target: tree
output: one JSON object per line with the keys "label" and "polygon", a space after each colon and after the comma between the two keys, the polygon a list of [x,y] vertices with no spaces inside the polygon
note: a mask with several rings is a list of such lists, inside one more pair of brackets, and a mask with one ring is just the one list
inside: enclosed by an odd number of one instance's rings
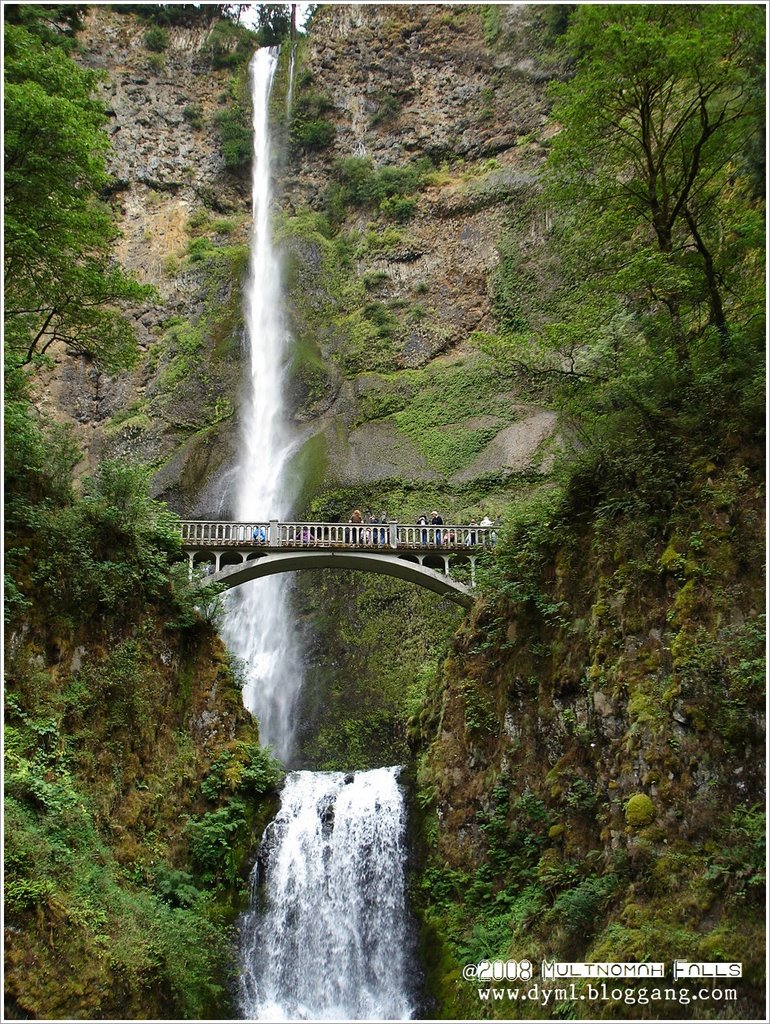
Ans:
{"label": "tree", "polygon": [[257,8],[257,24],[260,37],[260,46],[273,46],[278,44],[291,33],[292,23],[292,15],[291,11],[292,5],[288,4],[259,4]]}
{"label": "tree", "polygon": [[108,147],[103,106],[93,97],[97,74],[77,66],[62,47],[50,39],[50,20],[42,33],[23,26],[6,23],[5,30],[5,272],[6,345],[20,363],[28,363],[45,352],[54,341],[62,341],[71,352],[92,357],[107,370],[130,364],[135,354],[135,333],[120,311],[123,305],[148,298],[153,290],[132,280],[113,261],[111,247],[117,235],[110,210],[101,197],[109,182],[104,162]]}
{"label": "tree", "polygon": [[663,407],[693,396],[687,389],[720,375],[723,386],[731,373],[745,374],[747,360],[755,365],[762,340],[762,211],[756,188],[756,169],[747,157],[761,129],[764,107],[762,89],[763,9],[750,5],[586,5],[573,13],[565,44],[575,60],[573,77],[555,88],[554,118],[562,125],[549,154],[543,199],[555,222],[553,241],[558,249],[560,284],[544,309],[523,324],[514,317],[509,349],[516,359],[569,384],[570,395],[581,395],[592,407],[635,407],[648,419]]}

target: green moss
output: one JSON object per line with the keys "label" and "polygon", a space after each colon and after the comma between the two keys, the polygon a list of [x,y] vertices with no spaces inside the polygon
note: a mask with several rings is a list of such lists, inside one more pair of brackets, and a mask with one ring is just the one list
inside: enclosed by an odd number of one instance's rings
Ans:
{"label": "green moss", "polygon": [[292,459],[287,475],[290,482],[289,486],[297,495],[296,503],[299,508],[306,508],[313,496],[319,491],[328,470],[328,459],[326,439],[322,433],[318,433],[308,439]]}
{"label": "green moss", "polygon": [[634,794],[627,802],[625,808],[625,818],[627,823],[631,828],[638,829],[650,824],[654,819],[656,815],[655,807],[650,797],[645,794]]}
{"label": "green moss", "polygon": [[[442,366],[433,366],[414,374],[411,378],[413,397],[409,404],[393,417],[399,428],[413,440],[431,465],[447,475],[466,467],[512,417],[509,400],[500,394],[505,385],[490,362],[483,357]],[[466,426],[465,421],[484,415],[494,417],[494,422],[487,426]]]}
{"label": "green moss", "polygon": [[215,23],[205,41],[202,51],[208,58],[215,69],[227,68],[232,69],[245,66],[259,43],[258,34],[228,19],[224,18]]}

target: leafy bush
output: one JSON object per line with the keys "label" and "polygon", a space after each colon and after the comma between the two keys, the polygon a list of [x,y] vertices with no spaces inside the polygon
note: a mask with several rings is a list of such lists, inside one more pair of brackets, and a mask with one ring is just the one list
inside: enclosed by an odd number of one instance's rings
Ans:
{"label": "leafy bush", "polygon": [[706,876],[734,900],[762,904],[766,882],[766,815],[760,804],[750,807],[739,805],[732,813],[720,837],[720,844],[714,855]]}
{"label": "leafy bush", "polygon": [[243,840],[247,831],[246,804],[241,800],[234,799],[216,810],[189,819],[186,829],[192,862],[200,873],[201,880],[207,884],[219,882],[227,884],[235,881],[235,863],[234,848],[237,842]]}
{"label": "leafy bush", "polygon": [[235,69],[247,63],[259,43],[257,34],[243,26],[229,20],[220,20],[213,27],[203,47],[203,51],[216,69]]}
{"label": "leafy bush", "polygon": [[407,197],[422,187],[432,166],[429,161],[423,159],[405,166],[387,165],[376,169],[369,157],[348,157],[337,161],[333,170],[335,181],[327,190],[326,203],[329,208],[338,211],[337,220],[346,206],[366,206],[379,208],[382,213],[400,222],[408,222],[414,211],[416,201]]}
{"label": "leafy bush", "polygon": [[113,461],[103,463],[96,477],[86,481],[82,498],[60,508],[38,509],[30,513],[31,524],[46,537],[32,571],[32,579],[38,590],[62,616],[80,623],[96,612],[116,614],[146,600],[158,600],[169,595],[169,564],[181,554],[181,541],[175,526],[177,519],[165,506],[150,499],[148,493],[150,472],[146,467]]}
{"label": "leafy bush", "polygon": [[151,28],[145,33],[144,40],[145,47],[149,50],[156,53],[160,53],[168,49],[169,41],[168,33],[162,28],[156,26]]}
{"label": "leafy bush", "polygon": [[226,167],[232,170],[242,171],[250,165],[252,154],[252,142],[253,132],[245,117],[244,111],[237,107],[230,107],[217,113],[214,120],[219,130],[223,156]]}
{"label": "leafy bush", "polygon": [[183,108],[183,119],[197,130],[203,128],[203,116],[201,108],[198,104],[189,104]]}
{"label": "leafy bush", "polygon": [[553,912],[555,919],[563,923],[568,932],[577,935],[589,934],[596,929],[601,911],[616,890],[618,881],[615,875],[591,876],[585,879],[576,887],[561,893],[554,903]]}
{"label": "leafy bush", "polygon": [[212,763],[206,778],[201,785],[201,792],[207,799],[216,800],[224,793],[258,796],[274,790],[283,779],[284,773],[282,766],[267,749],[252,743],[236,743],[226,752],[222,754]]}
{"label": "leafy bush", "polygon": [[377,109],[370,119],[369,123],[371,127],[375,127],[380,124],[386,123],[392,120],[398,112],[400,108],[400,102],[396,97],[389,93],[385,93],[380,96],[377,102]]}
{"label": "leafy bush", "polygon": [[295,121],[292,130],[292,139],[298,145],[306,149],[315,150],[325,148],[334,140],[336,133],[336,128],[331,122],[321,119],[309,121]]}

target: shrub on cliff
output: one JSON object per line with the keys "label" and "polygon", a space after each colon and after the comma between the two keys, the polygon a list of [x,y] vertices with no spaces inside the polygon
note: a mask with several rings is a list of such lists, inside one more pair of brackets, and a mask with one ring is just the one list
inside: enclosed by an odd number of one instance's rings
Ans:
{"label": "shrub on cliff", "polygon": [[158,53],[162,52],[168,48],[169,43],[168,32],[157,26],[150,29],[145,33],[144,40],[145,47],[151,51]]}

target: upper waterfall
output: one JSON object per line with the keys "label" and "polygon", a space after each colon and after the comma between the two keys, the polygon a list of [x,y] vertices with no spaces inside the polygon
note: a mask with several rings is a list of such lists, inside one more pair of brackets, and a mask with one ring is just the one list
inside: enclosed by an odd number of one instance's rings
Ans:
{"label": "upper waterfall", "polygon": [[[249,371],[242,403],[240,453],[236,474],[235,514],[240,521],[287,515],[292,499],[286,471],[297,441],[288,429],[284,409],[284,382],[290,337],[282,315],[280,258],[273,245],[271,219],[272,193],[269,122],[269,98],[278,60],[278,48],[259,48],[249,67],[253,111],[252,220],[249,273],[244,302],[245,332]],[[276,577],[241,588],[241,592],[228,597],[228,611],[222,632],[229,649],[243,662],[246,679],[244,702],[259,720],[262,743],[272,746],[278,756],[287,761],[292,751],[293,707],[302,682],[302,671],[288,598],[289,579]]]}

